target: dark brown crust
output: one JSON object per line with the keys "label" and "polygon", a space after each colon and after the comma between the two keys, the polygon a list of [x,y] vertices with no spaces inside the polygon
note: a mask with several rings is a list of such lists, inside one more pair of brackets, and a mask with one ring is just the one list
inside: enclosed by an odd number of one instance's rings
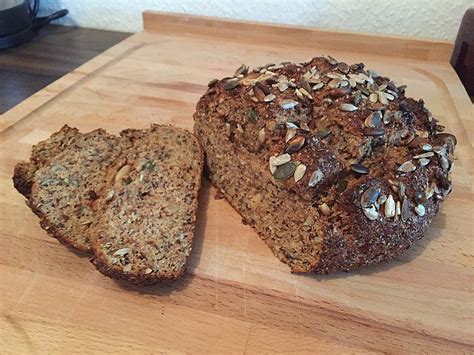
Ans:
{"label": "dark brown crust", "polygon": [[[456,139],[451,134],[437,133],[443,129],[426,109],[422,100],[416,101],[404,96],[404,88],[398,87],[388,78],[367,72],[362,64],[347,65],[328,58],[319,57],[302,64],[284,63],[276,68],[261,67],[240,78],[226,78],[213,83],[198,103],[195,115],[195,133],[207,153],[207,167],[213,184],[222,191],[223,195],[261,236],[280,260],[290,265],[293,272],[309,272],[328,273],[336,271],[345,271],[391,259],[401,254],[422,236],[439,210],[441,202],[451,191],[450,173]],[[237,182],[232,188],[232,195],[226,194],[226,184],[239,174],[228,167],[232,160],[234,165],[239,161],[249,168],[260,165],[257,176],[282,189],[281,201],[287,201],[295,192],[301,199],[297,210],[328,203],[330,214],[326,216],[314,213],[323,235],[319,253],[310,263],[296,264],[290,254],[280,253],[281,244],[275,245],[272,237],[261,232],[266,228],[252,224],[252,213],[247,206],[251,196],[236,193]],[[285,141],[290,129],[296,129],[299,138],[306,137],[303,147],[290,152],[292,161],[305,165],[308,171],[298,183],[291,178],[279,182],[268,170],[269,158],[283,154],[289,145]],[[384,217],[377,203],[377,210],[383,217],[372,221],[362,212],[361,195],[370,188],[381,188],[383,196],[395,195],[398,203],[407,200],[409,208],[403,221],[398,217]],[[318,76],[327,78],[325,73],[365,75],[375,86],[369,87],[369,80],[350,87],[330,88],[327,80],[319,89],[308,89],[312,96],[298,95],[294,88],[308,87],[302,76],[310,72],[315,67]],[[419,143],[428,143],[444,152],[435,154],[425,166],[412,156],[424,153]],[[365,121],[371,113],[387,112],[393,116],[376,129]],[[351,171],[351,165],[358,162],[370,168],[369,175],[363,176]],[[320,168],[323,176],[314,187],[308,186],[310,174]],[[282,75],[293,80],[293,88],[280,91],[278,87]],[[434,185],[437,193],[420,203],[418,195]],[[416,165],[416,171],[400,172],[399,167],[411,159]],[[287,98],[299,103],[294,109],[284,109],[281,105]],[[391,180],[405,185],[405,195],[398,195]],[[220,147],[226,163],[215,163],[220,150],[214,147]],[[345,179],[348,187],[339,192],[338,183]],[[366,96],[357,102],[354,94],[356,90]],[[274,218],[282,219],[296,216],[284,216],[276,210]],[[230,151],[234,152],[238,160],[225,158]],[[378,92],[374,102],[369,99],[369,93]],[[319,137],[327,128],[333,133],[328,136]],[[260,143],[259,131],[263,129],[266,134]],[[289,231],[299,235],[287,243],[299,242],[300,234]],[[267,171],[261,175],[261,166],[266,166]],[[274,98],[262,98],[270,93],[274,94]],[[267,76],[266,69],[275,72]],[[305,246],[311,244],[300,239]],[[352,106],[343,109],[343,104]],[[287,123],[296,124],[296,128]]]}
{"label": "dark brown crust", "polygon": [[[174,280],[181,276],[186,271],[186,267],[191,251],[185,258],[184,266],[175,272],[171,272],[167,270],[156,273],[145,274],[140,268],[139,272],[130,272],[124,273],[121,267],[112,265],[102,257],[101,247],[98,243],[97,238],[93,237],[91,241],[91,247],[94,254],[91,261],[102,274],[114,279],[121,280],[141,286],[147,286],[154,285],[162,281],[170,280]],[[119,133],[121,136],[129,139],[132,144],[136,144],[140,148],[140,135],[147,134],[148,130],[127,129]],[[202,168],[204,164],[204,153],[202,147],[194,136],[188,132],[194,140],[199,151],[199,164]],[[191,237],[191,244],[194,238],[197,211],[197,207],[193,212],[191,219],[192,230],[190,231]],[[118,168],[125,163],[124,158],[114,166],[110,168],[109,176],[113,177]],[[199,174],[196,186],[196,199],[198,199],[201,185],[202,174]],[[181,131],[181,129],[170,125],[162,126],[153,124],[151,129],[160,129],[160,127],[166,127]],[[102,199],[105,195],[108,187],[104,186],[100,193]],[[98,234],[98,229],[96,229],[95,234]],[[100,198],[97,203],[100,205]]]}

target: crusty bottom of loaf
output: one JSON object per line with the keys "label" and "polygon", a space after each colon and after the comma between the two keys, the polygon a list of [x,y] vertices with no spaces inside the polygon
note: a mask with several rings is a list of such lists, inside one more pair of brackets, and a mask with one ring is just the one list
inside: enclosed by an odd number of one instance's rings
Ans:
{"label": "crusty bottom of loaf", "polygon": [[[349,213],[346,201],[337,201],[330,217],[325,216],[315,207],[331,196],[320,196],[313,204],[301,198],[295,193],[276,184],[268,179],[267,166],[263,166],[246,151],[237,149],[228,138],[223,121],[218,128],[215,123],[209,124],[209,120],[203,112],[198,111],[195,116],[195,133],[206,151],[206,168],[213,185],[221,191],[226,199],[256,231],[280,260],[288,264],[293,272],[308,272],[327,273],[337,271],[348,271],[361,266],[372,264],[391,259],[402,253],[412,245],[414,241],[421,238],[427,226],[438,211],[438,204],[426,216],[428,223],[418,224],[413,220],[408,228],[391,228],[391,233],[360,227],[366,221],[364,216],[358,221]],[[347,189],[356,189],[356,185]]]}

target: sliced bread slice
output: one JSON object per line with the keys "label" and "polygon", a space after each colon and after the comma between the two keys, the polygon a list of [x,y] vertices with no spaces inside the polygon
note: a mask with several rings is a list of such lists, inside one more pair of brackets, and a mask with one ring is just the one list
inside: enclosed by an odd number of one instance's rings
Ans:
{"label": "sliced bread slice", "polygon": [[194,135],[187,131],[175,127],[154,125],[148,130],[125,130],[120,135],[130,141],[132,146],[108,172],[108,181],[97,201],[99,219],[94,228],[91,243],[94,255],[92,261],[99,271],[108,276],[143,285],[149,285],[165,279],[175,279],[183,273],[192,248],[203,162],[203,152]]}
{"label": "sliced bread slice", "polygon": [[41,167],[45,165],[56,156],[63,151],[81,135],[78,129],[69,127],[68,125],[64,125],[60,130],[47,139],[33,146],[29,162],[20,162],[15,166],[13,179],[14,187],[23,195],[28,198],[30,194],[35,172]]}
{"label": "sliced bread slice", "polygon": [[124,149],[128,147],[129,141],[119,137],[111,135],[100,129],[81,135],[77,129],[64,128],[52,136],[49,140],[38,145],[33,151],[31,162],[16,167],[15,174],[19,188],[28,198],[28,204],[35,214],[39,216],[41,226],[51,235],[63,243],[82,251],[90,251],[89,234],[88,230],[95,221],[96,217],[91,207],[94,200],[98,198],[100,189],[104,184],[107,170],[116,160]]}

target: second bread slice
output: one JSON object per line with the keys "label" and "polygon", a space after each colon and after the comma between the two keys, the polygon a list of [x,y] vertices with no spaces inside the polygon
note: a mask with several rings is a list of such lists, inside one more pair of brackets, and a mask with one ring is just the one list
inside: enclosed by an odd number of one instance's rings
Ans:
{"label": "second bread slice", "polygon": [[105,275],[143,285],[152,284],[164,279],[175,279],[183,273],[192,248],[203,160],[203,152],[195,137],[189,132],[178,128],[154,125],[149,130],[126,130],[120,134],[131,141],[132,146],[108,173],[108,181],[102,190],[101,197],[97,202],[99,219],[92,236],[93,264]]}

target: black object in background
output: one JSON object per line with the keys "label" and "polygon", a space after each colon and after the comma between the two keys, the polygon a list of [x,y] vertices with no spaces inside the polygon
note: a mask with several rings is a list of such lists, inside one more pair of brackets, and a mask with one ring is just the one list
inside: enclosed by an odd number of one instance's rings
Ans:
{"label": "black object in background", "polygon": [[68,10],[60,10],[48,16],[42,17],[37,17],[39,6],[39,0],[0,0],[0,49],[12,47],[20,45],[32,39],[40,29],[52,21],[68,14]]}

